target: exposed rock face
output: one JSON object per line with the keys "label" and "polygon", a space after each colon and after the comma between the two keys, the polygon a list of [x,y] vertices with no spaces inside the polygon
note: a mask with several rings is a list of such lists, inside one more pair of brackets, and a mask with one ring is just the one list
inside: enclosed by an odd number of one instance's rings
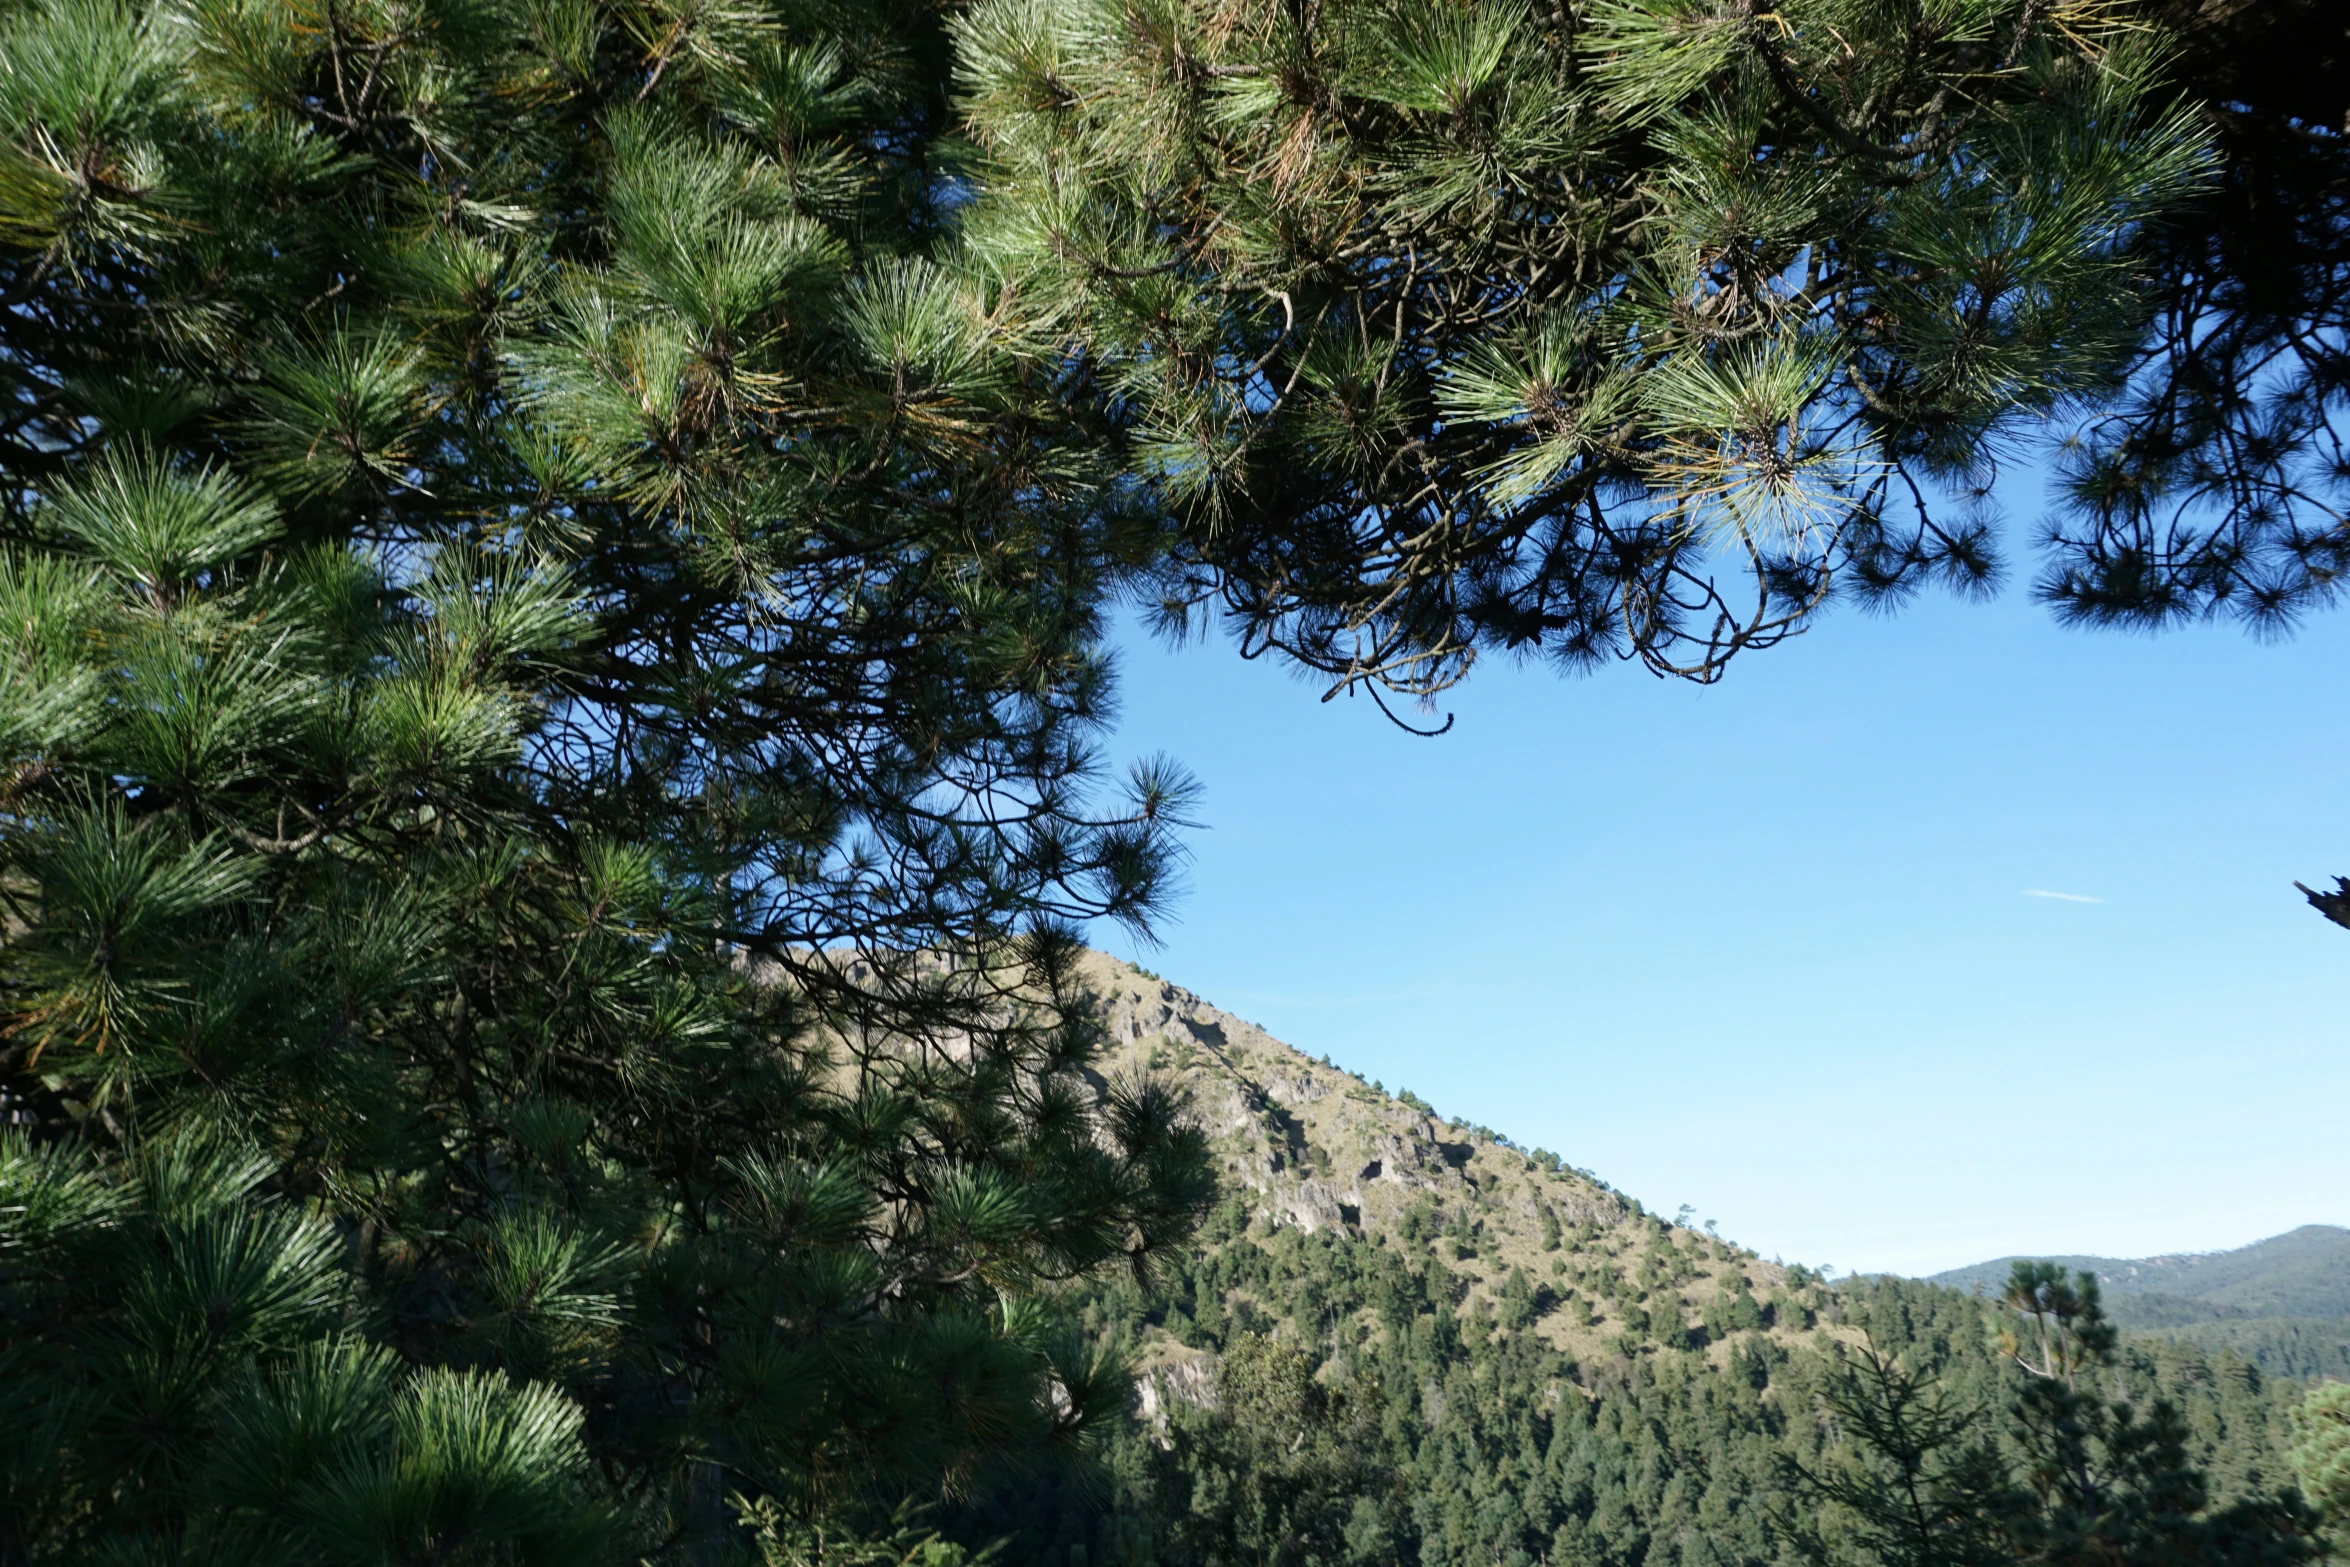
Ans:
{"label": "exposed rock face", "polygon": [[1188,991],[1101,956],[1092,976],[1103,998],[1113,1047],[1106,1070],[1154,1072],[1187,1088],[1197,1122],[1218,1145],[1227,1175],[1261,1195],[1264,1215],[1309,1230],[1337,1225],[1369,1234],[1388,1228],[1416,1198],[1487,1194],[1536,1225],[1546,1205],[1561,1225],[1609,1224],[1628,1214],[1622,1199],[1579,1174],[1534,1168],[1523,1153],[1456,1127],[1374,1090],[1350,1074],[1315,1061]]}
{"label": "exposed rock face", "polygon": [[1145,1423],[1164,1431],[1171,1406],[1180,1403],[1211,1410],[1218,1406],[1221,1357],[1209,1351],[1160,1344],[1153,1362],[1139,1372],[1135,1386],[1135,1412]]}
{"label": "exposed rock face", "polygon": [[[1098,953],[1090,961],[1089,980],[1102,1002],[1111,1045],[1098,1067],[1104,1078],[1149,1073],[1182,1089],[1219,1159],[1227,1193],[1243,1194],[1254,1224],[1357,1235],[1378,1244],[1433,1249],[1456,1286],[1462,1311],[1501,1310],[1505,1285],[1539,1297],[1527,1330],[1578,1354],[1600,1353],[1630,1323],[1660,1334],[1676,1321],[1692,1330],[1745,1292],[1768,1298],[1786,1285],[1783,1270],[1719,1240],[1662,1225],[1587,1174],[1537,1161],[1524,1151],[1384,1094],[1343,1070],[1314,1061],[1250,1023],[1178,987]],[[1215,1358],[1161,1337],[1143,1345],[1140,1411],[1156,1424],[1175,1401],[1213,1406]]]}

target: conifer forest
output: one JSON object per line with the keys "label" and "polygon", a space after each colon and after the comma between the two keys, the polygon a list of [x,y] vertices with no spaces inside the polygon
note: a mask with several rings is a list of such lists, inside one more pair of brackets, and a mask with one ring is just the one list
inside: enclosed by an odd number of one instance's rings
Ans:
{"label": "conifer forest", "polygon": [[[807,1567],[2290,1567],[2350,1544],[2350,1302],[2166,1335],[2081,1270],[2028,1259],[1985,1287],[1816,1276],[1653,1213],[1564,1162],[1253,1038],[1087,945],[1174,919],[1195,789],[1177,762],[1110,767],[1119,614],[1299,672],[1295,701],[1359,692],[1374,722],[1436,731],[1429,700],[1501,657],[1713,683],[1842,607],[1981,595],[2011,575],[2063,622],[2118,632],[2217,619],[2259,634],[2329,607],[2350,561],[2350,26],[2332,0],[759,0],[0,0],[0,1566]],[[1991,453],[2032,449],[2061,476],[2061,510],[2037,534],[1987,507]],[[2350,925],[2350,882],[2324,882],[2303,914]]]}

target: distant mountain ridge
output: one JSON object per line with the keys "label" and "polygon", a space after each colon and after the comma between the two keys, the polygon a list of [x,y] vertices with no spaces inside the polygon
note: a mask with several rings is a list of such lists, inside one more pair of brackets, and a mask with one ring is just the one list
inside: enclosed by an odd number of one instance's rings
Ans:
{"label": "distant mountain ridge", "polygon": [[[2070,1270],[2095,1273],[2116,1319],[2130,1326],[2172,1326],[2187,1322],[2256,1318],[2324,1319],[2350,1317],[2350,1228],[2315,1223],[2234,1250],[2125,1259],[2091,1256],[2049,1258]],[[2018,1258],[2008,1257],[1934,1274],[1927,1280],[1971,1293],[1998,1294]]]}
{"label": "distant mountain ridge", "polygon": [[[2074,1255],[2047,1259],[2098,1277],[2112,1320],[2131,1332],[2183,1340],[2209,1352],[2231,1351],[2274,1375],[2350,1378],[2350,1228],[2313,1224],[2233,1250],[2124,1259]],[[1974,1294],[1998,1295],[2018,1258],[2008,1257],[1943,1272],[1926,1280]]]}

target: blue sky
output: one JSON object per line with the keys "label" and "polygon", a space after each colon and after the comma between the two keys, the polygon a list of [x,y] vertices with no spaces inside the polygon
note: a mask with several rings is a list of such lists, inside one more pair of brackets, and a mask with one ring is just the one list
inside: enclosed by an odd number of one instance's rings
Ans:
{"label": "blue sky", "polygon": [[2062,630],[2017,587],[1987,606],[1930,598],[1890,620],[1842,609],[1795,643],[1744,660],[1714,689],[1660,682],[1630,666],[1583,678],[1489,663],[1442,703],[1459,721],[1441,740],[1403,735],[1365,701],[1335,701],[1218,640],[1179,651],[1125,634],[1116,752],[1174,756],[1203,784],[1187,890],[1151,951],[1103,929],[1096,939],[1303,1049],[1579,1164],[1668,1215],[1683,1203],[1761,1253],[1852,1271],[1924,1272],[2010,1252],[2146,1253],[2231,1247],[2308,1222],[2350,1223],[2350,936],[2309,911],[2290,883],[2350,871],[2349,611],[2266,646],[2225,625],[2149,637]]}

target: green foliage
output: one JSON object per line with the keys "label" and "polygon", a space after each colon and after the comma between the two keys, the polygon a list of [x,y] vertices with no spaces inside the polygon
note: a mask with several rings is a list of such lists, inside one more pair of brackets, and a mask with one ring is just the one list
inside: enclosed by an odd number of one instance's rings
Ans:
{"label": "green foliage", "polygon": [[2047,1263],[2018,1262],[2003,1302],[2017,1324],[2000,1338],[2008,1358],[2026,1374],[2010,1399],[2005,1431],[1997,1431],[1984,1408],[1946,1397],[1930,1372],[1910,1369],[1868,1344],[1827,1394],[1852,1449],[1838,1468],[1796,1469],[1803,1493],[1827,1505],[1817,1526],[1799,1526],[1797,1540],[1809,1560],[1923,1567],[1929,1564],[2168,1562],[2293,1563],[2317,1556],[2309,1514],[2297,1497],[2247,1497],[2210,1509],[2208,1485],[2188,1455],[2188,1422],[2167,1398],[2140,1401],[2119,1385],[2100,1388],[2116,1368],[2117,1333],[2104,1321],[2096,1278]]}
{"label": "green foliage", "polygon": [[2289,1457],[2305,1493],[2338,1532],[2350,1517],[2350,1383],[2328,1382],[2312,1389],[2290,1413],[2293,1442]]}
{"label": "green foliage", "polygon": [[1845,1560],[1895,1567],[1966,1567],[2015,1559],[2000,1530],[2020,1502],[1995,1444],[1983,1434],[1980,1411],[1951,1402],[1929,1374],[1915,1373],[1865,1344],[1826,1392],[1826,1402],[1851,1447],[1842,1464],[1816,1471],[1789,1464],[1797,1486],[1812,1503],[1834,1510],[1815,1520],[1794,1512],[1789,1519],[1797,1548],[1818,1562]]}
{"label": "green foliage", "polygon": [[2198,1322],[2176,1328],[2144,1329],[2146,1337],[2156,1333],[2196,1346],[2210,1355],[2226,1352],[2257,1365],[2272,1375],[2308,1381],[2350,1379],[2350,1331],[2341,1320],[2306,1320],[2257,1318],[2236,1321]]}
{"label": "green foliage", "polygon": [[[2333,1225],[2308,1225],[2231,1251],[2143,1258],[2065,1257],[2052,1259],[2068,1271],[2089,1271],[2098,1276],[2109,1317],[2120,1327],[2169,1327],[2200,1320],[2350,1317],[2350,1231]],[[1961,1289],[1996,1293],[2005,1288],[2016,1258],[2005,1258],[1937,1274],[1933,1281]]]}
{"label": "green foliage", "polygon": [[1367,1501],[1376,1520],[1383,1477],[1373,1449],[1381,1393],[1376,1384],[1353,1379],[1329,1385],[1316,1378],[1317,1361],[1293,1344],[1260,1332],[1241,1332],[1230,1341],[1219,1369],[1215,1410],[1181,1408],[1171,1421],[1166,1446],[1150,1451],[1158,1553],[1169,1560],[1264,1563],[1266,1567],[1343,1558],[1367,1528],[1362,1516]]}
{"label": "green foliage", "polygon": [[[2079,1435],[2097,1450],[2091,1473],[2178,1500],[2174,1482],[2201,1475],[2204,1520],[2233,1518],[2249,1539],[2271,1524],[2289,1543],[2297,1526],[2273,1499],[2288,1488],[2287,1415],[2300,1391],[2228,1356],[2210,1359],[2169,1341],[2121,1342],[2075,1394],[2027,1375],[1999,1342],[2004,1327],[2040,1357],[2037,1325],[1947,1289],[1884,1278],[1829,1292],[1804,1284],[1812,1309],[1778,1288],[1780,1327],[1677,1337],[1621,1331],[1604,1351],[1575,1356],[1464,1305],[1468,1280],[1419,1246],[1248,1225],[1242,1212],[1211,1221],[1197,1256],[1172,1262],[1159,1286],[1093,1289],[1086,1319],[1154,1376],[1156,1416],[1117,1432],[1102,1452],[1103,1490],[1090,1495],[1059,1481],[1007,1478],[940,1519],[953,1538],[1004,1542],[1010,1567],[1058,1567],[1077,1558],[1170,1567],[1274,1560],[1465,1567],[1546,1560],[1604,1567],[1716,1567],[1803,1562],[1808,1544],[1866,1560],[1863,1517],[1841,1503],[1823,1506],[1791,1465],[1838,1483],[1876,1487],[1892,1461],[1861,1434],[1857,1415],[1906,1433],[1929,1478],[1941,1477],[1951,1538],[1994,1543],[2006,1506],[2040,1507],[2027,1477]],[[1246,1398],[1207,1398],[1176,1372],[1201,1348],[1242,1362]],[[2000,1431],[2021,1400],[2048,1414],[2058,1391],[2075,1422]],[[1871,1369],[1905,1390],[1898,1415],[1880,1420]],[[1298,1425],[1280,1413],[1320,1399],[1324,1417],[1292,1452]],[[2077,1309],[2052,1351],[2069,1360],[2082,1352]],[[2064,1480],[2054,1481],[2045,1517],[2065,1516]],[[1605,1256],[1570,1253],[1597,1283]],[[1797,1335],[1790,1320],[1817,1310],[1818,1330]],[[1259,1383],[1288,1390],[1267,1415]],[[1189,1350],[1172,1353],[1167,1334],[1181,1321]],[[2259,1560],[2152,1556],[2110,1560]],[[1996,1465],[1970,1455],[1988,1440]]]}
{"label": "green foliage", "polygon": [[[2311,1225],[2228,1252],[2131,1259],[2071,1257],[2053,1259],[2063,1270],[2092,1272],[2099,1278],[2106,1317],[2124,1331],[2173,1337],[2213,1353],[2227,1350],[2277,1376],[2305,1379],[2350,1375],[2350,1293],[2345,1292],[2343,1263],[2350,1254],[2350,1233],[2335,1226]],[[1933,1281],[1961,1289],[1994,1291],[2003,1287],[2017,1259],[2005,1258],[1939,1274]]]}
{"label": "green foliage", "polygon": [[579,1406],[552,1385],[512,1383],[501,1371],[414,1367],[350,1331],[366,1314],[340,1238],[324,1219],[264,1190],[276,1161],[217,1136],[191,1130],[146,1142],[114,1172],[67,1144],[38,1147],[16,1132],[0,1138],[0,1207],[12,1333],[5,1350],[8,1539],[16,1550],[52,1549],[86,1531],[199,1557],[268,1562],[448,1559],[461,1548],[556,1562],[602,1560],[608,1521],[590,1475]]}
{"label": "green foliage", "polygon": [[991,160],[968,231],[988,262],[1051,307],[1176,522],[1159,598],[1171,626],[1213,611],[1342,688],[1358,681],[1424,697],[1453,682],[1481,649],[1539,650],[1571,667],[1634,654],[1659,671],[1712,679],[1734,652],[1793,632],[1838,588],[1895,598],[1930,580],[1979,588],[1997,575],[1989,525],[1911,508],[1921,482],[1967,492],[1991,477],[1990,454],[2041,416],[2109,393],[2127,373],[2147,320],[2135,284],[2146,228],[2207,186],[2216,158],[2195,114],[2162,104],[2159,37],[2119,6],[1806,0],[1767,11],[1705,0],[1572,4],[1128,4],[1118,0],[990,0],[957,23],[962,104]]}
{"label": "green foliage", "polygon": [[738,1499],[746,1526],[753,1531],[761,1567],[957,1567],[989,1561],[991,1552],[972,1553],[932,1531],[915,1528],[908,1508],[900,1506],[884,1528],[860,1535],[833,1524],[794,1521],[770,1499]]}
{"label": "green foliage", "polygon": [[1118,1365],[1073,1342],[1052,1301],[1071,1278],[1145,1267],[1186,1234],[1209,1188],[1199,1142],[1158,1087],[1087,1080],[1098,1039],[1071,926],[1094,915],[1146,924],[1162,898],[1186,786],[1162,767],[1105,790],[1094,746],[1110,692],[1098,625],[1140,547],[1107,491],[1116,469],[1025,367],[1028,324],[942,239],[944,34],[921,4],[728,6],[514,0],[167,6],[35,0],[0,16],[0,378],[15,413],[0,441],[0,1105],[10,1130],[0,1211],[0,1353],[7,1361],[0,1559],[444,1561],[748,1559],[764,1526],[847,1529],[860,1508],[964,1483],[991,1460],[1074,1447],[1125,1397]]}

